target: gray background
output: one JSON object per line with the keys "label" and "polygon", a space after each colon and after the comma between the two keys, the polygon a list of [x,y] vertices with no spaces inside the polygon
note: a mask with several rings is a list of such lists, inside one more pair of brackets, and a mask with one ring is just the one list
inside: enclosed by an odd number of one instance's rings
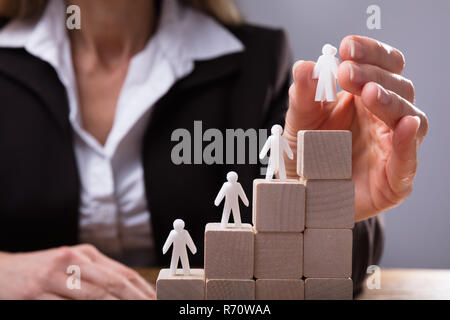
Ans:
{"label": "gray background", "polygon": [[[406,67],[404,75],[414,81],[417,96],[416,105],[428,115],[430,122],[430,131],[420,150],[419,167],[413,193],[402,205],[385,213],[387,235],[385,250],[381,266],[389,267],[450,268],[450,145],[449,141],[450,111],[449,101],[450,51],[450,1],[446,0],[429,1],[423,0],[387,0],[383,1],[349,0],[238,0],[237,2],[248,22],[286,29],[295,59],[314,60],[320,55],[323,44],[330,43],[337,47],[344,36],[350,34],[357,34],[373,37],[400,49],[406,56]],[[371,4],[379,5],[381,9],[381,30],[369,30],[366,25],[367,16],[366,9]]]}

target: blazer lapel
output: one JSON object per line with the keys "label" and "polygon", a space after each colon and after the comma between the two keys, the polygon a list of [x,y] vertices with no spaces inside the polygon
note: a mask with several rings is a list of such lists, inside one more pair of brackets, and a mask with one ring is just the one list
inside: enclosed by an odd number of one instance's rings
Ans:
{"label": "blazer lapel", "polygon": [[60,81],[54,69],[47,63],[29,54],[23,48],[0,48],[0,73],[18,82],[31,91],[41,100],[42,104],[49,112],[64,132],[70,134],[70,126],[68,120],[69,110],[67,94],[63,85]]}
{"label": "blazer lapel", "polygon": [[220,80],[237,73],[241,70],[245,50],[243,51],[219,57],[215,59],[202,61],[196,61],[194,70],[190,74],[176,82],[173,87],[169,90],[167,94],[160,98],[155,104],[152,111],[152,115],[146,131],[146,136],[149,138],[146,144],[146,148],[152,148],[152,141],[151,137],[158,134],[159,127],[163,119],[178,106],[171,103],[172,99],[179,95],[185,94],[186,91],[205,84]]}
{"label": "blazer lapel", "polygon": [[219,57],[215,59],[202,61],[196,61],[194,70],[188,75],[177,83],[175,87],[181,90],[190,89],[193,87],[217,80],[239,71],[242,66],[243,51]]}

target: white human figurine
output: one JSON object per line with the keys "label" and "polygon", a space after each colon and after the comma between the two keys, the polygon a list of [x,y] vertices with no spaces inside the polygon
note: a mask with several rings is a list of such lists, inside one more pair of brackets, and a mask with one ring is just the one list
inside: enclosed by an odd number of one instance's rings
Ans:
{"label": "white human figurine", "polygon": [[238,176],[236,172],[231,171],[227,175],[227,182],[224,183],[217,196],[214,203],[218,207],[225,197],[225,202],[221,222],[221,227],[226,228],[228,224],[231,210],[232,212],[235,225],[238,227],[242,225],[239,207],[239,197],[241,198],[245,206],[249,207],[249,202],[243,189],[241,185],[238,181]]}
{"label": "white human figurine", "polygon": [[163,247],[163,254],[166,254],[172,244],[173,244],[172,256],[171,260],[170,269],[170,275],[175,276],[178,264],[180,259],[182,264],[183,271],[186,276],[190,274],[190,267],[187,252],[186,246],[189,247],[190,251],[194,254],[198,251],[190,235],[187,230],[184,230],[185,225],[184,221],[180,219],[176,219],[173,223],[174,230],[171,231]]}
{"label": "white human figurine", "polygon": [[274,125],[271,129],[271,135],[267,140],[261,151],[259,156],[261,160],[265,157],[270,149],[270,153],[268,165],[266,173],[266,180],[271,180],[277,171],[280,179],[280,180],[285,181],[286,179],[286,173],[283,155],[284,151],[292,161],[294,157],[292,150],[286,140],[282,135],[284,129],[279,125]]}
{"label": "white human figurine", "polygon": [[337,100],[336,89],[336,83],[339,61],[335,56],[338,50],[333,46],[329,44],[323,45],[322,51],[323,55],[320,56],[315,66],[313,73],[313,79],[318,79],[318,82],[316,90],[315,101],[325,101],[332,102]]}

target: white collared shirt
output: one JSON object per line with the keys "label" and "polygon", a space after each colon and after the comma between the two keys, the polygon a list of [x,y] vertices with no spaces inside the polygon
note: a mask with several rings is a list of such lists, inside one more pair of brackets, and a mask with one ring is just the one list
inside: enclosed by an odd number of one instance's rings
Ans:
{"label": "white collared shirt", "polygon": [[[208,16],[179,4],[177,0],[164,0],[158,28],[144,49],[132,58],[118,101],[113,126],[104,147],[84,129],[81,122],[75,76],[73,68],[70,45],[65,25],[66,13],[64,0],[50,0],[46,9],[41,18],[32,24],[17,20],[13,21],[0,31],[0,47],[23,47],[31,54],[49,63],[56,71],[67,92],[70,110],[69,118],[74,132],[74,146],[81,182],[81,197],[79,227],[79,238],[81,243],[91,243],[107,254],[124,261],[143,265],[151,263],[153,241],[149,212],[146,201],[142,159],[142,139],[154,104],[165,95],[177,80],[187,75],[193,70],[195,61],[210,59],[243,50],[243,44],[227,30]],[[146,253],[134,257],[130,252]],[[157,230],[166,233],[170,230]]]}

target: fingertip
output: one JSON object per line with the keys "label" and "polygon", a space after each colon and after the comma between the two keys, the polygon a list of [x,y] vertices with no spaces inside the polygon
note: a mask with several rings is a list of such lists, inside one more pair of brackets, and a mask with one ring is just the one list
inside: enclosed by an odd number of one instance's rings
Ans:
{"label": "fingertip", "polygon": [[403,123],[401,124],[408,129],[408,134],[416,136],[419,129],[421,124],[421,120],[420,117],[416,116],[411,116],[409,115],[402,118],[399,123]]}
{"label": "fingertip", "polygon": [[360,37],[353,35],[349,35],[344,38],[341,42],[339,50],[339,53],[341,60],[345,61],[346,60],[353,60],[357,61],[360,60],[364,58],[364,49],[363,45],[359,42]]}
{"label": "fingertip", "polygon": [[293,67],[293,77],[294,81],[297,85],[299,84],[303,84],[312,81],[312,76],[315,64],[314,62],[310,61],[306,61],[300,60],[295,63]]}
{"label": "fingertip", "polygon": [[339,55],[342,61],[347,60],[351,58],[351,49],[350,45],[352,40],[354,40],[353,37],[354,36],[347,36],[342,39],[342,40],[339,47]]}
{"label": "fingertip", "polygon": [[365,105],[370,106],[379,104],[378,103],[379,99],[383,98],[380,96],[386,92],[383,92],[384,88],[381,87],[381,86],[374,82],[370,82],[363,86],[361,93],[361,97]]}
{"label": "fingertip", "polygon": [[421,121],[419,117],[415,116],[407,115],[402,118],[398,123],[394,131],[394,145],[398,148],[407,147],[416,139],[418,131],[420,127],[420,123]]}
{"label": "fingertip", "polygon": [[315,62],[309,61],[302,61],[295,64],[293,68],[294,83],[289,90],[289,108],[287,112],[285,130],[288,128],[293,128],[292,130],[296,132],[299,128],[308,128],[311,124],[315,124],[318,118],[320,117],[322,109],[322,103],[315,101],[315,96],[317,84],[317,80],[313,79],[313,75],[315,64]]}
{"label": "fingertip", "polygon": [[297,67],[303,63],[305,61],[303,60],[299,60],[295,62],[292,68],[292,73],[294,81],[295,81],[296,75],[296,71]]}
{"label": "fingertip", "polygon": [[415,118],[417,128],[416,131],[416,133],[419,129],[421,124],[421,118],[418,116],[413,116],[414,120]]}
{"label": "fingertip", "polygon": [[349,92],[359,95],[361,86],[357,83],[361,82],[360,80],[361,76],[358,69],[356,68],[354,63],[347,61],[345,61],[339,65],[338,70],[338,83],[341,88]]}
{"label": "fingertip", "polygon": [[338,75],[337,80],[340,87],[345,90],[348,86],[350,73],[350,70],[346,62],[344,62],[340,64],[338,68]]}

